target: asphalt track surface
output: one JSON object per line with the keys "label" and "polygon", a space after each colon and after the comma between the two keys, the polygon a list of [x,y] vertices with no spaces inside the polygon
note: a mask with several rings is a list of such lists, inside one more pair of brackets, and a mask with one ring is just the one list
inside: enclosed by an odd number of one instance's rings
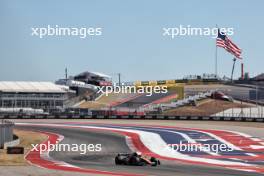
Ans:
{"label": "asphalt track surface", "polygon": [[16,128],[24,129],[38,130],[60,134],[64,136],[64,139],[60,143],[69,144],[92,144],[101,143],[102,145],[102,151],[98,152],[90,152],[85,155],[81,155],[77,152],[78,153],[70,152],[50,152],[50,157],[54,158],[55,160],[64,161],[68,163],[82,168],[86,168],[106,171],[122,173],[140,174],[147,175],[172,176],[172,175],[181,176],[224,176],[252,176],[263,175],[259,174],[250,172],[239,171],[217,167],[212,167],[197,165],[185,164],[177,162],[161,160],[161,165],[157,167],[145,166],[146,167],[132,166],[116,166],[114,163],[114,158],[117,153],[124,152],[132,152],[129,147],[128,147],[124,136],[118,135],[114,133],[101,131],[89,131],[82,129],[77,129],[54,127],[33,126],[29,128],[29,126],[26,127],[20,126]]}

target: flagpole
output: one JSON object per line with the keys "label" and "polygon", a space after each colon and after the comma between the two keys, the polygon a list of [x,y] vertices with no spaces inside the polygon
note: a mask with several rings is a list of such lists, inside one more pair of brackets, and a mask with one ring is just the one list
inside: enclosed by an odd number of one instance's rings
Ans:
{"label": "flagpole", "polygon": [[[218,51],[217,43],[217,39],[216,37],[215,44],[215,75],[217,79],[218,75],[218,54],[217,49]],[[218,26],[216,23],[216,27],[218,31]]]}
{"label": "flagpole", "polygon": [[234,70],[236,59],[234,56],[233,61],[233,65],[231,75],[231,83],[233,83],[233,76]]}
{"label": "flagpole", "polygon": [[[217,48],[217,43],[214,44],[216,45],[215,52],[215,73],[216,79],[218,76],[218,54],[217,50],[218,46]],[[217,38],[216,41],[214,42],[217,42]]]}

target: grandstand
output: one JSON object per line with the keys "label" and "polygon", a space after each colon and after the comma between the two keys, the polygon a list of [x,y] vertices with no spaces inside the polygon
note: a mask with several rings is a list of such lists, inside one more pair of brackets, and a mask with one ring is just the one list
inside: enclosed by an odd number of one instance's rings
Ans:
{"label": "grandstand", "polygon": [[[155,104],[159,103],[159,99],[161,101],[166,99],[166,97],[173,97],[174,101],[177,97],[175,99],[173,95],[177,94],[174,92],[169,92],[167,93],[163,93],[155,94],[155,93],[150,96],[145,95],[147,94],[142,94],[139,96],[135,98],[125,102],[117,106],[119,107],[123,107],[138,108],[145,105],[152,103]],[[173,100],[171,99],[167,99],[167,101]]]}
{"label": "grandstand", "polygon": [[87,71],[83,72],[73,77],[73,78],[75,81],[79,81],[83,82],[87,84],[93,84],[91,85],[101,86],[112,85],[111,81],[111,77],[102,73],[96,72]]}
{"label": "grandstand", "polygon": [[87,101],[81,104],[80,107],[81,108],[85,108],[98,109],[106,107],[109,107],[116,106],[122,103],[130,100],[138,96],[138,94],[122,93],[117,93],[119,94],[114,93],[110,93],[107,97],[105,94],[103,94],[95,101]]}
{"label": "grandstand", "polygon": [[179,99],[183,99],[184,95],[184,86],[181,84],[175,84],[175,82],[173,82],[173,84],[165,82],[165,81],[161,83],[145,81],[146,82],[139,82],[122,84],[122,86],[126,86],[131,85],[138,87],[153,86],[166,86],[169,92],[165,93],[161,93],[155,94],[154,92],[151,96],[147,96],[147,94],[141,93],[110,93],[107,97],[104,93],[101,97],[94,101],[87,101],[81,104],[79,107],[82,108],[98,109],[110,107],[111,109],[112,107],[119,108],[139,108],[144,106],[144,105],[164,103],[174,101]]}
{"label": "grandstand", "polygon": [[0,108],[27,108],[42,109],[46,111],[54,110],[60,108],[62,108],[67,97],[67,88],[56,85],[50,82],[16,82],[4,81],[0,81]]}
{"label": "grandstand", "polygon": [[[110,76],[97,72],[85,71],[81,73],[74,76],[67,76],[67,72],[64,79],[60,79],[54,82],[58,85],[63,85],[69,87],[71,91],[72,89],[76,94],[70,97],[68,101],[65,103],[66,107],[75,107],[80,105],[84,101],[91,101],[96,99],[100,94],[96,92],[98,91],[98,87],[103,86],[112,85],[111,78]],[[87,103],[90,104],[94,104],[91,106],[100,106],[100,103]],[[85,107],[91,107],[86,105],[85,105]]]}

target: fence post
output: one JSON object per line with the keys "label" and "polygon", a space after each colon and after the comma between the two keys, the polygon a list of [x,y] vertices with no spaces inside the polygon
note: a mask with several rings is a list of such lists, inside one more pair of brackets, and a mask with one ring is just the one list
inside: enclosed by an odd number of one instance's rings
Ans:
{"label": "fence post", "polygon": [[261,108],[261,116],[263,119],[263,106],[259,107]]}
{"label": "fence post", "polygon": [[0,149],[2,146],[2,140],[3,142],[2,136],[2,132],[3,128],[2,130],[2,124],[0,122]]}

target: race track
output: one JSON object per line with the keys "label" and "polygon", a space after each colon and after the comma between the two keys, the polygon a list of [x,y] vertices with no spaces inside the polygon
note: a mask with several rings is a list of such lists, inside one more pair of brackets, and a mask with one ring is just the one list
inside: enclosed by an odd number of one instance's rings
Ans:
{"label": "race track", "polygon": [[[36,158],[37,153],[29,154],[27,158],[33,164],[50,169],[66,170],[70,171],[111,175],[162,175],[166,176],[171,175],[175,175],[184,176],[188,175],[215,176],[225,175],[230,176],[245,175],[263,175],[263,157],[258,158],[253,156],[256,154],[263,156],[263,150],[248,148],[242,142],[240,146],[245,152],[238,149],[232,153],[222,153],[221,156],[215,156],[210,153],[203,152],[191,153],[183,153],[175,155],[161,151],[155,152],[154,148],[159,151],[157,147],[161,145],[159,140],[163,140],[167,143],[177,143],[184,134],[196,141],[214,143],[222,140],[209,139],[209,131],[197,131],[194,133],[193,129],[181,128],[175,128],[141,125],[121,125],[98,123],[100,124],[71,122],[55,123],[30,123],[17,123],[17,128],[27,129],[44,132],[54,137],[61,138],[60,144],[94,144],[98,143],[102,144],[102,151],[98,152],[89,152],[83,156],[78,152],[71,152],[65,151],[45,153],[41,156]],[[117,153],[124,152],[131,152],[131,150],[138,150],[144,153],[157,155],[163,164],[157,167],[117,166],[114,163],[114,158]],[[154,144],[153,141],[145,141],[155,138]],[[218,131],[210,131],[216,135]],[[157,134],[162,137],[157,139]],[[42,162],[47,159],[50,162]],[[230,165],[226,165],[222,163],[230,163]],[[240,137],[237,134],[236,138]],[[50,136],[50,141],[53,141]],[[239,144],[233,144],[237,146]]]}

